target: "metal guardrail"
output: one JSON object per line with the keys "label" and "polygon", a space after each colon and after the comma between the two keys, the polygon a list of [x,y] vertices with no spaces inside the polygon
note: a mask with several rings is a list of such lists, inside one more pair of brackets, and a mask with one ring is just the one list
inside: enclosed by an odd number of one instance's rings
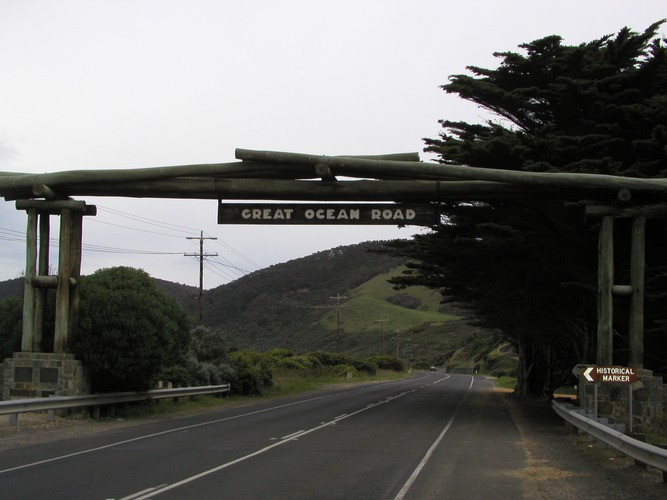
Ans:
{"label": "metal guardrail", "polygon": [[89,407],[96,407],[120,403],[169,398],[175,398],[199,395],[223,393],[229,392],[230,384],[151,390],[150,391],[91,394],[71,396],[53,396],[46,398],[34,398],[4,401],[0,401],[0,415],[9,415],[11,424],[16,426],[18,414],[28,412],[52,411],[63,409]]}
{"label": "metal guardrail", "polygon": [[604,443],[610,446],[624,454],[642,463],[663,471],[663,480],[667,471],[667,450],[632,438],[622,433],[592,419],[560,403],[553,401],[552,406],[556,413],[566,421]]}

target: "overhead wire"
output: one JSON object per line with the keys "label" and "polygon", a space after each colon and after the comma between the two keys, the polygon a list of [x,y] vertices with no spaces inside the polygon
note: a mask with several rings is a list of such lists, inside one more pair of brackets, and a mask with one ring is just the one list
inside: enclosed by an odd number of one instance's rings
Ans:
{"label": "overhead wire", "polygon": [[[103,206],[97,205],[99,211],[118,217],[125,218],[140,223],[175,232],[171,233],[147,230],[139,227],[128,226],[94,218],[87,219],[87,222],[93,222],[131,231],[181,239],[186,235],[190,236],[204,234],[199,230],[191,227],[179,225],[144,217]],[[231,260],[224,256],[204,257],[204,265],[208,271],[229,282],[234,281],[253,272],[235,265]],[[88,243],[82,243],[82,250],[91,252],[143,255],[183,255],[183,252],[172,252],[115,247]],[[265,295],[271,300],[286,306],[310,309],[329,308],[329,306],[317,306],[303,305],[276,294],[272,289],[247,284],[243,284],[256,293]],[[261,266],[241,252],[237,250],[227,243],[216,238],[211,241],[230,253],[249,264],[256,270],[261,268]],[[0,227],[0,240],[25,243],[26,239],[24,232]],[[59,241],[55,238],[50,238],[50,247],[57,247]],[[196,245],[196,238],[188,238],[191,244]],[[196,260],[200,259],[194,255],[187,255]]]}

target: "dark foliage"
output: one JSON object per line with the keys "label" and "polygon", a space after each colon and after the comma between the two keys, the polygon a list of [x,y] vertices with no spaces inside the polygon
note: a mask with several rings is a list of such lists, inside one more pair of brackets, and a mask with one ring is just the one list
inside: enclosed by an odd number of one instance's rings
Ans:
{"label": "dark foliage", "polygon": [[14,353],[20,351],[21,347],[22,325],[22,301],[15,297],[8,297],[0,301],[0,362]]}
{"label": "dark foliage", "polygon": [[[442,89],[478,104],[499,116],[501,120],[478,124],[442,120],[443,131],[438,139],[426,139],[427,150],[438,154],[445,170],[449,164],[543,172],[580,172],[642,177],[667,177],[667,50],[656,34],[661,22],[638,34],[624,28],[618,34],[577,46],[562,45],[560,37],[552,36],[519,46],[524,53],[498,53],[501,63],[497,69],[469,68],[473,75],[454,75]],[[596,221],[585,221],[581,207],[539,200],[530,202],[448,203],[441,208],[447,215],[446,223],[431,235],[419,235],[411,242],[394,243],[395,254],[415,259],[406,275],[394,281],[397,286],[420,284],[441,290],[445,300],[465,304],[480,325],[497,329],[514,345],[520,357],[519,390],[522,394],[550,393],[557,385],[573,381],[569,370],[578,362],[594,362],[596,321]],[[651,219],[647,233],[647,367],[654,368],[667,353],[665,338],[665,294],[667,257],[664,251],[665,221]],[[627,282],[628,232],[626,221],[617,221],[617,283]],[[616,316],[615,356],[620,364],[627,360],[623,338],[627,329],[627,306],[619,305]]]}
{"label": "dark foliage", "polygon": [[403,361],[393,356],[385,355],[378,355],[366,359],[367,363],[372,363],[380,369],[386,370],[390,370],[400,372],[405,370],[405,365]]}

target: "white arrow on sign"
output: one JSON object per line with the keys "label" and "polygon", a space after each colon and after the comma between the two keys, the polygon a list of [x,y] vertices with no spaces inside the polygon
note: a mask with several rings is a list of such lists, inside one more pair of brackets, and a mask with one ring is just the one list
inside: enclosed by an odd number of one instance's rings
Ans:
{"label": "white arrow on sign", "polygon": [[595,380],[590,374],[594,369],[596,367],[589,367],[583,372],[583,376],[587,379],[586,380],[590,382],[594,382]]}

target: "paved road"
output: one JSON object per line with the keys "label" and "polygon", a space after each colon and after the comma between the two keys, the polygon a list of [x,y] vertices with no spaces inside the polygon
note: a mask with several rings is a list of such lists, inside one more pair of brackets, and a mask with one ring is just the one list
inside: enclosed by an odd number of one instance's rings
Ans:
{"label": "paved road", "polygon": [[525,466],[526,457],[518,431],[504,406],[485,379],[436,372],[421,374],[414,379],[374,384],[231,409],[187,418],[170,420],[3,452],[0,456],[0,494],[1,498],[98,499],[202,499],[206,498],[235,499],[391,499],[472,498],[517,499],[524,493],[517,471]]}

